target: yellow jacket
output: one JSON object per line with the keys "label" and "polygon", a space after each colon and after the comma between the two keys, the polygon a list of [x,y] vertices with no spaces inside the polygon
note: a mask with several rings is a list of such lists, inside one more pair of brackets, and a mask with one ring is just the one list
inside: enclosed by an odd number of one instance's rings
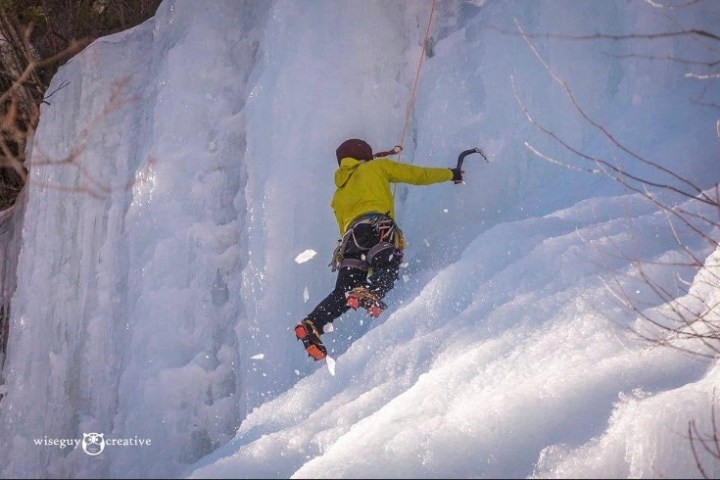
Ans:
{"label": "yellow jacket", "polygon": [[348,157],[342,159],[339,167],[335,174],[335,181],[336,189],[331,204],[339,227],[340,235],[343,235],[352,221],[363,214],[372,213],[380,213],[395,218],[394,201],[390,187],[390,183],[405,183],[417,185],[427,185],[452,180],[453,174],[449,168],[437,168],[417,166],[396,162],[386,158],[375,159],[370,161],[362,161]]}

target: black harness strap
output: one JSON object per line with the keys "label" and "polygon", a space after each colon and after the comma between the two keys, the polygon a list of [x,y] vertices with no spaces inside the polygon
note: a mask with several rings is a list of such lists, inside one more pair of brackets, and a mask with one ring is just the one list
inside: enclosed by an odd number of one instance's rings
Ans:
{"label": "black harness strap", "polygon": [[386,250],[395,248],[395,245],[392,243],[384,242],[380,242],[369,250],[368,255],[367,253],[366,262],[371,265],[374,258],[378,253]]}
{"label": "black harness strap", "polygon": [[342,259],[339,264],[337,268],[343,268],[348,267],[357,269],[365,271],[369,270],[368,262],[362,260],[356,259]]}

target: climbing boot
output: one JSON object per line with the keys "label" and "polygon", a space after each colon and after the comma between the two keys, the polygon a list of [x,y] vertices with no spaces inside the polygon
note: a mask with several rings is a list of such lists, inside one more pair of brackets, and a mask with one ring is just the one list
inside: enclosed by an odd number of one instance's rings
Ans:
{"label": "climbing boot", "polygon": [[376,318],[388,307],[385,303],[381,301],[379,296],[375,293],[370,291],[364,286],[358,286],[346,293],[346,305],[355,310],[361,307],[366,309],[372,318]]}
{"label": "climbing boot", "polygon": [[324,359],[327,355],[327,351],[320,338],[320,334],[311,319],[307,318],[295,326],[295,332],[297,339],[301,340],[306,351],[310,357],[317,361]]}

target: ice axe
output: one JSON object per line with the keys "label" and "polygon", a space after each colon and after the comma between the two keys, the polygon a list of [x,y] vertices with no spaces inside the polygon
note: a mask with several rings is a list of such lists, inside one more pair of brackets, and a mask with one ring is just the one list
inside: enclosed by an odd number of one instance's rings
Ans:
{"label": "ice axe", "polygon": [[[487,163],[490,163],[483,151],[478,147],[476,147],[471,149],[465,150],[459,154],[456,168],[462,173],[463,172],[462,167],[465,157],[471,154],[476,153],[480,154]],[[461,183],[460,181],[455,183]]]}

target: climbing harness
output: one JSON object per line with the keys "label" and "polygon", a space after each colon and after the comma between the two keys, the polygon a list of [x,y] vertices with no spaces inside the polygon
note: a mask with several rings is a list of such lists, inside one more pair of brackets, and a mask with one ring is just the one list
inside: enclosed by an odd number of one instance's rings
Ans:
{"label": "climbing harness", "polygon": [[[368,271],[374,257],[379,253],[389,248],[395,248],[400,255],[405,246],[405,242],[403,234],[392,218],[382,214],[372,213],[360,217],[352,222],[338,243],[333,252],[331,261],[329,265],[334,272],[343,267],[350,267]],[[359,225],[370,225],[380,241],[372,247],[359,244],[355,230]],[[367,252],[362,259],[344,258],[348,244],[352,241],[357,250]]]}

